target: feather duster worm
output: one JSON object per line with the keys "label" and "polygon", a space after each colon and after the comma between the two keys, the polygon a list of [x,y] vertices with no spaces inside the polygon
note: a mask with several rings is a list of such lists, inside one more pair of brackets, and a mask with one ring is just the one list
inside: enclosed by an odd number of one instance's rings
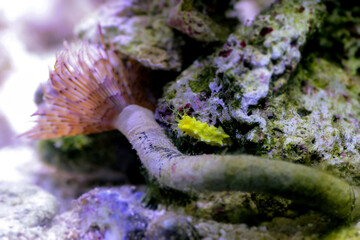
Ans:
{"label": "feather duster worm", "polygon": [[131,104],[137,104],[152,109],[154,106],[150,100],[151,98],[144,88],[141,79],[142,72],[140,64],[131,60],[124,60],[115,52],[110,50],[106,50],[101,46],[97,46],[79,42],[71,45],[65,44],[65,49],[57,55],[57,59],[53,71],[51,71],[48,83],[43,87],[44,95],[44,101],[39,107],[38,111],[32,115],[38,116],[36,127],[23,135],[33,139],[45,139],[82,134],[96,133],[114,129],[113,122],[115,117],[127,106]]}

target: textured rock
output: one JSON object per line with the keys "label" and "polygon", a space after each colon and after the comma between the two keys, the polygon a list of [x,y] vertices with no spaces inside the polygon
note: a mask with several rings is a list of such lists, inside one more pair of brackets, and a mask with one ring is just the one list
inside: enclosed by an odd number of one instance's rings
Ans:
{"label": "textured rock", "polygon": [[267,147],[267,155],[278,158],[281,157],[288,160],[297,162],[317,164],[319,162],[339,166],[350,163],[356,166],[358,162],[359,154],[357,148],[360,138],[358,127],[359,123],[357,119],[359,112],[357,95],[359,90],[359,81],[348,76],[345,71],[334,64],[320,58],[310,59],[306,65],[300,67],[296,76],[287,84],[288,90],[272,99],[263,115],[272,116],[270,120],[267,120],[267,129],[263,131],[254,129],[251,141],[260,143],[262,138],[263,147],[261,150],[265,152]]}
{"label": "textured rock", "polygon": [[53,196],[37,187],[20,183],[12,183],[2,182],[0,185],[0,239],[43,239],[42,233],[44,229],[48,227],[58,210],[58,202]]}
{"label": "textured rock", "polygon": [[[196,9],[194,5],[194,1],[190,0],[181,0],[171,11],[169,15],[168,21],[168,25],[178,30],[199,41],[204,41],[209,42],[214,41],[225,40],[229,32],[229,31],[226,25],[221,25],[213,21],[212,18]],[[212,7],[214,10],[220,7],[218,2],[214,1],[213,6],[207,6],[208,9]]]}
{"label": "textured rock", "polygon": [[96,239],[105,239],[109,240],[116,239],[158,239],[162,237],[169,239],[168,237],[176,236],[187,237],[181,239],[196,239],[197,233],[191,222],[187,218],[174,214],[166,214],[166,210],[162,208],[155,210],[144,208],[142,202],[145,193],[136,189],[135,187],[124,186],[119,188],[97,188],[81,196],[74,204],[71,210],[60,215],[55,218],[50,229],[43,234],[50,238],[57,237],[60,239],[81,239],[85,240]]}
{"label": "textured rock", "polygon": [[114,189],[102,190],[94,190],[84,195],[78,200],[79,216],[81,224],[80,228],[84,239],[90,238],[91,235],[99,234],[105,238],[103,239],[142,239],[144,236],[150,219],[146,215],[146,210],[140,207],[142,194],[141,192],[135,193],[133,188],[121,188],[119,192]]}
{"label": "textured rock", "polygon": [[257,126],[261,128],[266,128],[266,120],[260,113],[263,103],[279,90],[299,63],[302,49],[308,38],[321,24],[324,13],[324,6],[314,1],[302,2],[304,1],[287,1],[280,4],[275,4],[258,16],[250,27],[242,26],[230,35],[225,45],[214,54],[204,60],[197,61],[180,75],[173,83],[166,88],[164,96],[160,101],[157,110],[157,119],[172,130],[168,132],[175,137],[178,143],[184,142],[197,143],[193,139],[183,138],[184,134],[176,127],[176,121],[173,117],[186,108],[189,115],[193,116],[198,120],[216,126],[221,125],[234,141],[242,144],[251,134],[250,130]]}
{"label": "textured rock", "polygon": [[152,222],[148,229],[146,233],[146,239],[153,239],[164,240],[168,239],[179,240],[192,240],[199,239],[198,233],[192,224],[185,217],[176,215],[171,213],[162,215],[156,220]]}
{"label": "textured rock", "polygon": [[96,15],[92,16],[85,20],[77,27],[76,31],[80,38],[94,42],[99,40],[98,24],[100,24],[106,41],[112,43],[117,50],[126,55],[141,62],[144,65],[152,69],[173,70],[180,70],[181,64],[181,57],[179,48],[182,44],[181,39],[177,38],[172,30],[166,23],[166,16],[162,15],[171,5],[173,1],[115,1],[105,5],[100,9]]}

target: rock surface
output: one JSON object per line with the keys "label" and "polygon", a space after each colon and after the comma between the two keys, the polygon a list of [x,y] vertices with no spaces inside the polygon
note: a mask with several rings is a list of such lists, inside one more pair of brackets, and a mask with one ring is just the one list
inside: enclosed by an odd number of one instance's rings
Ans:
{"label": "rock surface", "polygon": [[74,204],[71,210],[60,215],[55,218],[50,229],[43,233],[50,238],[55,236],[59,239],[81,239],[85,240],[96,239],[103,240],[124,239],[198,239],[196,230],[193,226],[190,219],[179,215],[171,214],[167,214],[165,209],[152,210],[143,207],[142,201],[144,196],[143,192],[135,187],[125,186],[118,188],[97,188],[81,196]]}
{"label": "rock surface", "polygon": [[[252,226],[245,223],[229,223],[202,218],[198,216],[185,215],[182,207],[177,208],[158,205],[154,210],[143,206],[144,189],[128,186],[123,186],[119,188],[97,188],[83,195],[74,202],[73,207],[68,211],[57,216],[52,222],[51,228],[43,230],[44,239],[79,239],[88,240],[95,239],[102,240],[125,239],[214,239],[309,239],[317,239],[321,236],[326,236],[327,231],[334,226],[334,222],[325,216],[311,212],[307,212],[299,217],[289,212],[286,217],[274,217],[269,221],[265,221],[261,224]],[[211,200],[207,199],[202,203],[211,205]],[[351,230],[353,234],[358,227],[355,226]]]}
{"label": "rock surface", "polygon": [[[236,147],[241,148],[248,139],[252,137],[254,129],[258,128],[263,129],[267,127],[266,119],[262,115],[263,104],[274,94],[276,95],[291,74],[296,68],[300,60],[301,55],[300,51],[312,33],[320,27],[325,10],[324,6],[314,1],[310,1],[305,4],[301,0],[274,5],[260,14],[250,27],[241,26],[229,36],[223,47],[210,56],[201,61],[197,61],[186,70],[173,82],[166,88],[164,96],[159,102],[157,109],[157,120],[166,125],[178,146],[185,142],[189,145],[196,145],[194,139],[184,137],[184,133],[177,128],[176,119],[172,116],[177,116],[185,113],[211,125],[220,126],[228,133],[234,142],[240,144]],[[200,150],[205,146],[201,145]]]}
{"label": "rock surface", "polygon": [[0,182],[0,239],[43,239],[42,233],[49,225],[57,213],[59,208],[58,201],[50,194],[35,186],[19,183]]}
{"label": "rock surface", "polygon": [[105,40],[112,43],[117,50],[129,57],[135,59],[143,64],[143,65],[152,69],[171,70],[180,70],[181,62],[180,46],[182,45],[181,38],[177,38],[173,31],[166,23],[166,17],[165,13],[173,1],[114,1],[113,3],[105,5],[94,15],[85,20],[77,27],[76,31],[81,39],[97,42],[100,38],[100,34],[98,30],[98,23],[103,31]]}

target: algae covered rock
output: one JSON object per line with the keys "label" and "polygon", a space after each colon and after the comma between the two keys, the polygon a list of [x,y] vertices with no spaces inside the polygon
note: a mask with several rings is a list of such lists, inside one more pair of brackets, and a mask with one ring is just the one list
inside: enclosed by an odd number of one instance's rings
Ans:
{"label": "algae covered rock", "polygon": [[143,206],[144,189],[130,186],[123,186],[119,188],[96,188],[78,198],[70,210],[55,217],[50,228],[45,229],[42,234],[43,239],[102,239],[106,240],[115,239],[315,239],[319,239],[336,225],[327,217],[317,213],[307,212],[300,216],[290,215],[280,217],[276,216],[260,224],[252,225],[241,222],[235,222],[215,221],[210,219],[194,217],[183,213],[181,209],[160,205],[155,209],[149,209]]}
{"label": "algae covered rock", "polygon": [[175,35],[173,31],[166,23],[167,16],[166,11],[174,4],[173,1],[137,1],[114,1],[103,6],[95,15],[88,18],[78,25],[76,31],[80,38],[86,40],[93,42],[99,41],[100,35],[98,26],[100,25],[106,42],[113,44],[115,49],[135,60],[152,69],[171,70],[180,70],[181,64],[181,57],[180,48],[182,44],[182,40]]}
{"label": "algae covered rock", "polygon": [[357,96],[359,92],[359,80],[350,78],[347,73],[336,65],[320,58],[312,58],[298,69],[297,74],[288,83],[286,91],[273,98],[266,111],[267,115],[272,116],[271,120],[267,120],[268,126],[267,131],[264,131],[263,146],[263,152],[267,148],[271,150],[267,152],[268,155],[282,158],[297,162],[309,163],[324,162],[331,165],[343,164],[351,162],[357,164],[359,157],[357,147],[359,139],[358,119],[359,109]]}
{"label": "algae covered rock", "polygon": [[168,20],[168,25],[180,31],[197,40],[202,41],[209,42],[214,41],[225,40],[229,32],[229,29],[226,25],[217,23],[207,14],[212,11],[210,9],[219,11],[224,10],[222,6],[226,5],[227,1],[219,2],[221,1],[213,1],[206,4],[200,1],[186,0],[180,0],[178,5],[171,9]]}
{"label": "algae covered rock", "polygon": [[260,224],[252,225],[241,222],[229,222],[185,215],[181,209],[160,205],[155,209],[145,208],[142,202],[145,196],[144,189],[130,186],[123,186],[119,188],[96,188],[78,198],[70,210],[55,217],[50,228],[43,232],[44,239],[109,239],[305,239],[317,239],[335,225],[325,216],[316,213],[308,212],[299,217],[289,214],[285,217],[276,217]]}
{"label": "algae covered rock", "polygon": [[169,127],[173,136],[180,139],[185,135],[176,126],[175,113],[185,112],[199,120],[215,126],[221,126],[231,137],[234,143],[242,145],[251,134],[251,130],[257,126],[263,129],[266,125],[266,120],[261,114],[262,105],[276,90],[280,89],[300,61],[301,51],[310,35],[320,27],[325,11],[324,6],[315,1],[309,1],[305,4],[301,1],[292,1],[275,4],[270,8],[266,10],[254,21],[252,26],[248,27],[242,26],[229,36],[223,47],[207,58],[197,61],[186,70],[173,82],[167,86],[163,97],[159,102],[157,109],[157,119]]}
{"label": "algae covered rock", "polygon": [[[310,164],[327,169],[353,183],[358,184],[359,168],[359,103],[358,97],[360,85],[358,77],[353,77],[337,63],[319,56],[323,52],[324,48],[313,51],[312,42],[305,49],[307,54],[298,68],[302,50],[314,30],[319,27],[324,17],[323,7],[314,2],[313,5],[295,1],[290,7],[286,4],[274,5],[259,16],[250,27],[239,30],[231,35],[225,45],[214,55],[204,60],[195,63],[166,88],[165,94],[158,105],[157,116],[158,120],[168,127],[170,136],[173,136],[180,149],[189,149],[189,142],[194,145],[199,145],[196,139],[186,137],[177,127],[173,112],[181,113],[182,109],[186,107],[186,113],[208,124],[222,127],[231,138],[237,151],[306,164]],[[324,22],[328,25],[333,20],[333,15],[329,15]],[[196,148],[190,148],[192,152]],[[313,53],[309,54],[310,49]]]}
{"label": "algae covered rock", "polygon": [[[173,82],[166,86],[164,96],[159,101],[156,118],[164,127],[179,149],[187,153],[198,154],[205,152],[236,152],[247,153],[309,165],[328,170],[353,184],[359,184],[359,104],[358,100],[360,85],[359,78],[329,57],[321,54],[326,48],[320,47],[316,41],[327,34],[320,31],[324,20],[326,25],[332,22],[331,15],[325,17],[326,11],[324,5],[316,1],[282,1],[282,4],[275,4],[260,14],[251,26],[239,28],[231,34],[224,46],[211,56],[198,60],[186,70]],[[332,224],[321,216],[296,214],[291,217],[287,216],[288,212],[293,210],[290,205],[284,204],[284,212],[268,211],[278,214],[280,220],[269,220],[273,224],[265,225],[273,231],[272,237],[280,239],[300,234],[295,229],[301,224],[315,220],[314,227],[322,230],[317,233],[312,229],[302,228],[301,233],[315,239],[326,233]],[[221,126],[231,138],[234,145],[226,149],[210,147],[197,139],[187,136],[178,127],[179,119],[186,114],[210,125]],[[212,201],[202,204],[209,207],[202,209],[194,207],[189,212],[209,217],[216,210],[229,211],[225,206],[231,207],[232,201],[213,209]],[[264,206],[257,202],[251,204],[248,212],[243,212],[242,216],[249,214],[256,215],[256,210],[263,210]],[[280,227],[291,222],[296,215],[299,221],[287,229]],[[241,199],[242,203],[250,203],[251,198],[243,195]],[[226,221],[227,214],[223,214],[217,221]],[[282,233],[276,237],[276,231]]]}

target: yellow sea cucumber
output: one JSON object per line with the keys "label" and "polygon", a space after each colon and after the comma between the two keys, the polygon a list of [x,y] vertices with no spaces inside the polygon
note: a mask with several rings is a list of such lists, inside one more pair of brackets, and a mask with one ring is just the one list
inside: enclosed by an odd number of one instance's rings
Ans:
{"label": "yellow sea cucumber", "polygon": [[221,126],[217,128],[217,127],[210,125],[209,126],[206,122],[204,123],[195,119],[195,117],[191,117],[187,115],[183,115],[182,119],[178,120],[178,128],[183,131],[185,135],[189,135],[193,137],[210,145],[217,146],[224,146],[229,145],[231,144],[230,137],[229,135],[225,133]]}

